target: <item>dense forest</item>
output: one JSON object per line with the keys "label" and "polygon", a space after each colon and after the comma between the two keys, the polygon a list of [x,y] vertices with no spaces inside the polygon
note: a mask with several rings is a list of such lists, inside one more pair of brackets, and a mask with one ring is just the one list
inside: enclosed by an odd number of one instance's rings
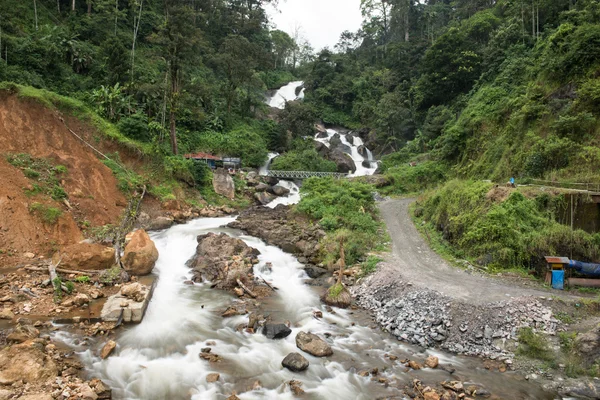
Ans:
{"label": "dense forest", "polygon": [[437,161],[422,166],[423,174],[433,181],[440,178],[447,165],[454,166],[453,175],[506,181],[510,176],[585,181],[597,178],[600,155],[597,145],[600,86],[600,4],[594,0],[432,0],[421,2],[406,0],[362,0],[364,22],[361,31],[344,33],[336,48],[321,51],[307,73],[307,101],[325,122],[359,128],[371,128],[370,144],[381,154],[398,153],[386,159],[385,166],[390,167],[413,159]]}

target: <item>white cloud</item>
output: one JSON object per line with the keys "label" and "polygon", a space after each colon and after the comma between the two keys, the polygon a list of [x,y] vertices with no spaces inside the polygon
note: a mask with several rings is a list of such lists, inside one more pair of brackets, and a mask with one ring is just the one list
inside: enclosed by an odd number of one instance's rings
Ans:
{"label": "white cloud", "polygon": [[276,11],[271,6],[267,7],[271,21],[278,29],[292,34],[296,25],[300,25],[302,29],[302,36],[306,38],[317,51],[325,47],[333,48],[338,41],[341,33],[346,30],[355,31],[360,28],[362,20],[360,9],[360,0],[280,0]]}

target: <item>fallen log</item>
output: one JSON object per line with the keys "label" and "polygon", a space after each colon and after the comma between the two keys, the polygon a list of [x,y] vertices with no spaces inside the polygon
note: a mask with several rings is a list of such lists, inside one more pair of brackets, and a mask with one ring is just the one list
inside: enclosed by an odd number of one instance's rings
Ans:
{"label": "fallen log", "polygon": [[239,286],[249,295],[253,298],[254,298],[258,297],[247,287],[238,279],[236,281]]}
{"label": "fallen log", "polygon": [[[90,271],[86,271],[72,270],[61,268],[56,268],[56,272],[70,274],[89,275],[100,274],[104,271],[94,271],[96,270]],[[48,272],[48,268],[34,267],[24,267],[24,269],[28,271],[41,272]]]}
{"label": "fallen log", "polygon": [[274,291],[279,290],[278,288],[274,287],[266,281],[264,277],[260,276],[262,277],[260,277],[262,280],[270,289]]}

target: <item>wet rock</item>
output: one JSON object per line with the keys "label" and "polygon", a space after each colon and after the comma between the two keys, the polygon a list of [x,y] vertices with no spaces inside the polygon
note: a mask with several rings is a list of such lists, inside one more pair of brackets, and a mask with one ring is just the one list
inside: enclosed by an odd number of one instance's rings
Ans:
{"label": "wet rock", "polygon": [[440,400],[440,396],[436,392],[430,391],[425,393],[424,392],[423,399],[426,400]]}
{"label": "wet rock", "polygon": [[[79,389],[80,395],[83,400],[97,400],[98,396],[92,389],[88,384],[84,384],[79,387]],[[64,372],[63,375],[64,377]]]}
{"label": "wet rock", "polygon": [[270,187],[268,184],[264,183],[261,182],[255,186],[255,191],[258,192],[263,192],[268,191]]}
{"label": "wet rock", "polygon": [[121,288],[120,293],[125,297],[133,300],[137,302],[140,302],[144,300],[146,296],[147,288],[143,285],[137,282],[125,285]]}
{"label": "wet rock", "polygon": [[207,375],[206,380],[207,383],[213,383],[219,381],[220,377],[220,374],[218,373],[211,373]]}
{"label": "wet rock", "polygon": [[286,337],[290,335],[292,331],[289,327],[284,324],[266,324],[263,329],[262,333],[269,339],[281,339]]}
{"label": "wet rock", "polygon": [[237,395],[233,394],[226,399],[227,400],[240,400],[240,399]]}
{"label": "wet rock", "polygon": [[99,244],[83,243],[79,243],[64,247],[59,258],[58,253],[53,259],[56,264],[61,259],[61,267],[70,269],[85,270],[98,270],[109,269],[115,264],[115,252],[114,248],[104,246]]}
{"label": "wet rock", "polygon": [[294,380],[292,380],[288,382],[288,384],[290,387],[290,389],[295,396],[300,396],[305,393],[303,389],[301,388],[302,384],[301,382]]}
{"label": "wet rock", "polygon": [[40,334],[39,330],[31,325],[18,325],[6,338],[7,343],[23,343],[29,340],[37,338]]}
{"label": "wet rock", "polygon": [[272,189],[273,193],[278,196],[284,196],[289,194],[290,192],[291,191],[287,188],[279,185],[276,185],[272,187]]}
{"label": "wet rock", "polygon": [[410,360],[407,364],[408,367],[414,370],[419,370],[423,367],[420,364],[413,360]]}
{"label": "wet rock", "polygon": [[296,344],[298,348],[314,356],[319,357],[323,357],[332,355],[333,351],[329,345],[321,338],[314,334],[300,331],[296,337]]}
{"label": "wet rock", "polygon": [[44,382],[58,375],[58,368],[51,358],[40,349],[40,345],[31,341],[6,347],[0,351],[0,385],[11,385],[16,382],[31,383],[35,383]]}
{"label": "wet rock", "polygon": [[246,310],[244,309],[238,309],[238,308],[234,306],[230,306],[221,314],[223,318],[226,318],[238,315],[242,315],[246,313]]}
{"label": "wet rock", "polygon": [[305,267],[305,271],[310,278],[316,279],[320,277],[328,272],[326,269],[322,268],[312,265],[308,265]]}
{"label": "wet rock", "polygon": [[221,362],[223,359],[222,357],[216,354],[212,353],[201,353],[200,352],[199,357],[205,360],[213,363],[217,362]]}
{"label": "wet rock", "polygon": [[174,222],[173,218],[162,216],[160,216],[152,220],[147,224],[146,223],[147,230],[151,231],[162,230],[170,228],[174,223]]}
{"label": "wet rock", "polygon": [[220,168],[213,171],[213,187],[216,193],[231,199],[235,199],[235,184],[232,177],[226,170]]}
{"label": "wet rock", "polygon": [[112,389],[102,381],[99,379],[92,379],[89,383],[90,386],[98,396],[98,398],[103,400],[112,398]]}
{"label": "wet rock", "polygon": [[356,166],[352,157],[345,152],[339,148],[335,148],[334,150],[330,151],[326,157],[329,160],[335,162],[337,166],[338,172],[343,173],[354,173],[356,170]]}
{"label": "wet rock", "polygon": [[159,256],[158,250],[153,242],[144,230],[141,229],[134,232],[129,236],[131,239],[125,248],[122,260],[125,270],[132,275],[147,275],[151,272]]}
{"label": "wet rock", "polygon": [[111,353],[113,352],[117,345],[115,341],[111,340],[105,344],[101,350],[100,355],[101,359],[105,359],[110,356]]}
{"label": "wet rock", "polygon": [[276,197],[272,194],[267,192],[258,192],[254,194],[255,199],[261,204],[264,206],[275,200]]}
{"label": "wet rock", "polygon": [[187,265],[195,270],[203,279],[211,281],[217,289],[232,289],[237,286],[237,280],[246,281],[248,274],[252,272],[252,263],[260,253],[258,250],[249,246],[240,239],[231,237],[223,233],[221,234],[210,233],[205,235],[200,235],[197,239],[198,243],[195,256],[187,262]]}
{"label": "wet rock", "polygon": [[284,358],[282,362],[282,366],[288,369],[293,372],[298,372],[306,370],[309,366],[309,362],[299,353],[294,352],[289,354]]}
{"label": "wet rock", "polygon": [[73,300],[74,304],[80,307],[89,304],[90,300],[90,299],[87,295],[82,293],[78,293]]}
{"label": "wet rock", "polygon": [[424,364],[426,367],[434,369],[438,367],[439,363],[439,361],[438,357],[433,356],[429,356],[425,361]]}

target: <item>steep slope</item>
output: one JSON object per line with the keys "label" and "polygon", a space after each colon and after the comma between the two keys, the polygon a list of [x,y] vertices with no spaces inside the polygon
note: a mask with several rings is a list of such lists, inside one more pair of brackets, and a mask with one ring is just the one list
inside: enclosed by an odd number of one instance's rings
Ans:
{"label": "steep slope", "polygon": [[[5,255],[13,253],[19,255],[25,252],[46,253],[56,248],[82,239],[81,226],[99,226],[116,222],[126,203],[124,195],[119,191],[116,180],[111,170],[103,164],[92,150],[70,132],[66,124],[94,143],[98,142],[98,132],[75,119],[50,109],[35,101],[20,98],[4,92],[0,96],[0,248]],[[67,170],[60,175],[58,184],[64,191],[67,202],[35,190],[35,186],[45,184],[30,178],[38,173],[32,171],[29,178],[24,175],[28,170],[10,164],[7,160],[15,154],[28,154],[34,159],[47,160],[48,165],[63,165]],[[55,214],[60,214],[54,223],[45,221],[39,212],[34,212],[34,204],[41,204],[42,210],[52,209],[61,210]],[[0,257],[0,265],[4,264]]]}

